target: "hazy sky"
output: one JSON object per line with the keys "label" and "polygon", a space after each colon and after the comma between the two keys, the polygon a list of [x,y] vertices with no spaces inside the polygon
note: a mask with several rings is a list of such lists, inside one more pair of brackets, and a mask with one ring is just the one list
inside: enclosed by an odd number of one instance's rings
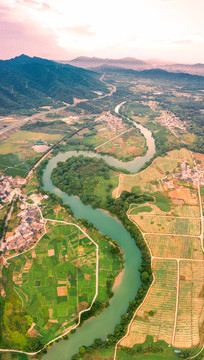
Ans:
{"label": "hazy sky", "polygon": [[119,58],[130,56],[142,59],[158,58],[165,60],[188,63],[197,62],[204,62],[204,23],[203,19],[204,9],[204,0],[84,0],[0,0],[0,58],[4,59],[16,56],[22,53],[32,56],[38,56],[53,59],[70,59],[80,55]]}

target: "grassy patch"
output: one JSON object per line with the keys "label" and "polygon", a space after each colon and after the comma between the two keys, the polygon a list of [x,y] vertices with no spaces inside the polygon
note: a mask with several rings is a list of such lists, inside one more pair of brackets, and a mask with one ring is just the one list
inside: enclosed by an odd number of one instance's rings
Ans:
{"label": "grassy patch", "polygon": [[162,211],[164,212],[168,212],[171,211],[171,207],[169,202],[169,198],[160,193],[155,193],[157,194],[152,194],[156,199],[155,205]]}
{"label": "grassy patch", "polygon": [[37,133],[25,131],[19,131],[9,137],[0,144],[0,168],[8,175],[25,177],[29,170],[42,155],[35,152],[32,148],[33,145],[37,144],[37,141],[42,141],[44,142],[55,143],[63,136],[58,134],[53,134]]}
{"label": "grassy patch", "polygon": [[139,207],[136,207],[131,210],[131,214],[133,215],[137,215],[138,213],[145,212],[151,212],[152,210],[153,209],[149,206],[143,206]]}

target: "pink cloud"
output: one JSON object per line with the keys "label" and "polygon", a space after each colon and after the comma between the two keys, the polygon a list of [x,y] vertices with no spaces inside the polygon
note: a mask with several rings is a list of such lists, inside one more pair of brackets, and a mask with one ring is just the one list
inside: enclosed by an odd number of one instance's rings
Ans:
{"label": "pink cloud", "polygon": [[6,8],[0,7],[0,44],[1,42],[0,51],[0,59],[7,59],[24,53],[31,56],[36,56],[43,57],[51,59],[67,59],[72,57],[71,53],[68,52],[62,48],[58,45],[56,37],[52,32],[38,27],[28,19],[28,23],[22,23],[17,20],[14,13],[12,17],[12,15],[6,11]]}
{"label": "pink cloud", "polygon": [[68,27],[67,26],[65,30],[69,33],[79,36],[92,36],[96,35],[96,33],[92,31],[91,30],[89,25],[84,25],[82,26],[78,26]]}

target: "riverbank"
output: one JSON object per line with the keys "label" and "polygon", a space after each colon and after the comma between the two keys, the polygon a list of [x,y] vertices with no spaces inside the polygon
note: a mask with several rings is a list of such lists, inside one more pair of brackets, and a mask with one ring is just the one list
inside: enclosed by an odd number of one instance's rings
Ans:
{"label": "riverbank", "polygon": [[[80,154],[78,153],[69,152],[64,154],[59,154],[54,158],[50,160],[43,174],[43,179],[44,189],[54,193],[62,198],[64,203],[68,203],[76,217],[85,218],[96,226],[101,233],[105,233],[113,239],[116,239],[119,244],[121,249],[124,253],[125,262],[124,267],[123,274],[118,285],[114,290],[114,295],[110,302],[110,306],[98,317],[86,323],[73,334],[69,340],[69,344],[61,342],[50,349],[47,355],[44,356],[43,360],[57,360],[59,355],[64,359],[64,352],[69,352],[69,357],[65,359],[71,359],[72,355],[78,352],[80,344],[87,346],[91,345],[96,337],[106,340],[108,333],[113,333],[116,324],[120,323],[121,315],[126,313],[130,301],[135,299],[135,295],[140,287],[141,283],[138,269],[141,264],[141,257],[140,252],[133,239],[118,219],[114,218],[104,211],[99,209],[94,209],[89,205],[85,205],[77,198],[73,196],[69,196],[54,186],[50,178],[52,169],[56,167],[58,161],[64,161],[69,157]],[[88,152],[83,152],[83,156],[93,156]]]}
{"label": "riverbank", "polygon": [[113,293],[121,283],[123,275],[123,269],[116,277],[114,282],[112,290],[113,290]]}

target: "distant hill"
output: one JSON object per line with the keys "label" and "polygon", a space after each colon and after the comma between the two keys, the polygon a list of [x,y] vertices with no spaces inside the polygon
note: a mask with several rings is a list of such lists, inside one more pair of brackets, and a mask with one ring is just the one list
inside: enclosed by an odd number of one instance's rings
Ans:
{"label": "distant hill", "polygon": [[171,72],[161,69],[151,69],[139,71],[134,70],[130,69],[121,68],[114,66],[109,66],[105,65],[105,66],[96,67],[95,69],[98,73],[109,74],[118,73],[116,74],[130,76],[134,78],[148,79],[156,81],[164,81],[169,83],[173,83],[182,87],[183,85],[186,89],[188,88],[200,90],[203,90],[204,86],[204,76],[194,75],[187,73],[183,73]]}
{"label": "distant hill", "polygon": [[69,61],[62,61],[62,63],[65,63],[85,68],[92,68],[105,65],[111,66],[115,66],[127,68],[135,68],[142,67],[146,66],[146,62],[142,60],[136,59],[131,57],[127,57],[120,59],[112,59],[104,58],[106,59],[95,57],[91,57],[81,56]]}
{"label": "distant hill", "polygon": [[177,72],[188,73],[196,75],[200,75],[204,76],[204,64],[199,63],[197,64],[177,64],[165,62],[157,59],[152,59],[145,61],[131,57],[128,57],[120,59],[110,59],[104,58],[106,59],[95,57],[90,57],[83,56],[67,61],[59,61],[62,63],[70,64],[76,66],[84,68],[93,70],[97,67],[102,66],[116,66],[122,68],[130,69],[135,70],[146,70],[159,68],[165,70],[172,72]]}
{"label": "distant hill", "polygon": [[96,97],[95,91],[99,91],[105,93],[108,91],[104,83],[99,80],[99,76],[97,73],[69,65],[62,64],[52,61],[35,57],[32,58],[24,55],[6,61],[0,60],[0,112],[1,114],[22,109],[28,109],[46,105],[54,104],[60,101],[68,103],[73,103],[73,97],[90,99]]}

